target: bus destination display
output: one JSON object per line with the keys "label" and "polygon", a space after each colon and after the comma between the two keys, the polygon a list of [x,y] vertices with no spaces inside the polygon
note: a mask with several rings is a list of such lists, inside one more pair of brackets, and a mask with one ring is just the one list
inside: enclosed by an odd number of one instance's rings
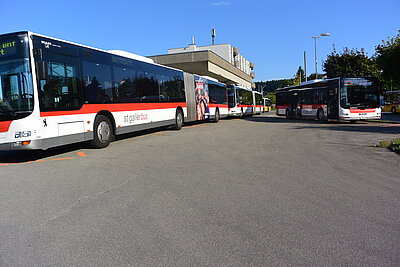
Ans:
{"label": "bus destination display", "polygon": [[0,57],[6,56],[10,56],[18,54],[17,53],[17,48],[16,41],[0,41]]}

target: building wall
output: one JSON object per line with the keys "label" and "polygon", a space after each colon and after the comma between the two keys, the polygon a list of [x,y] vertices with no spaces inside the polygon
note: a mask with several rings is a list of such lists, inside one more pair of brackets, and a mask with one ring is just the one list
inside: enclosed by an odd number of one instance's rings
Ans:
{"label": "building wall", "polygon": [[239,53],[237,48],[233,47],[229,44],[225,44],[206,46],[197,46],[194,44],[190,44],[188,47],[172,49],[168,49],[168,54],[172,54],[189,52],[200,51],[211,51],[218,55],[245,73],[250,76],[253,75],[254,77],[254,73],[252,74],[251,62],[249,61]]}

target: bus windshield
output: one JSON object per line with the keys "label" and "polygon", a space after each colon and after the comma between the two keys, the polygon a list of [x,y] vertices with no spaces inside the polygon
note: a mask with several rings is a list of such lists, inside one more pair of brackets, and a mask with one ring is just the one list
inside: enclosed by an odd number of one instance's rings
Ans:
{"label": "bus windshield", "polygon": [[0,37],[0,121],[5,121],[17,119],[25,117],[33,111],[33,90],[32,77],[28,53],[28,42],[27,35],[19,34],[21,35],[12,35]]}
{"label": "bus windshield", "polygon": [[379,99],[379,88],[376,80],[372,79],[362,78],[350,78],[344,80],[343,85],[341,89],[341,99],[340,103],[342,108],[376,108],[380,106]]}

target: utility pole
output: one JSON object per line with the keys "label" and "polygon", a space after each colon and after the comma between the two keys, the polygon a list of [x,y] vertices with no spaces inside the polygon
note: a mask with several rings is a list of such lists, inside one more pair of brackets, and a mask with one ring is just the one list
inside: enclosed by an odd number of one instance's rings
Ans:
{"label": "utility pole", "polygon": [[216,30],[214,29],[211,30],[212,41],[212,45],[214,45],[214,40],[216,36]]}
{"label": "utility pole", "polygon": [[315,48],[314,53],[315,51],[315,72],[316,76],[315,79],[318,79],[318,69],[317,52],[317,41],[316,43],[317,38],[319,38],[325,36],[330,36],[330,34],[328,33],[322,33],[318,36],[311,37],[314,39],[314,44]]}
{"label": "utility pole", "polygon": [[304,51],[304,69],[305,81],[307,81],[307,72],[306,57],[306,51]]}

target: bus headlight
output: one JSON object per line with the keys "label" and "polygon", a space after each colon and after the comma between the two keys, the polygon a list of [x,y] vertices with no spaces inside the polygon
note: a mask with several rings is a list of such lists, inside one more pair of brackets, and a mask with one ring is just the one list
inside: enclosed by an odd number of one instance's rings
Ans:
{"label": "bus headlight", "polygon": [[31,135],[31,131],[23,131],[21,132],[15,132],[15,138],[23,138],[30,137]]}

